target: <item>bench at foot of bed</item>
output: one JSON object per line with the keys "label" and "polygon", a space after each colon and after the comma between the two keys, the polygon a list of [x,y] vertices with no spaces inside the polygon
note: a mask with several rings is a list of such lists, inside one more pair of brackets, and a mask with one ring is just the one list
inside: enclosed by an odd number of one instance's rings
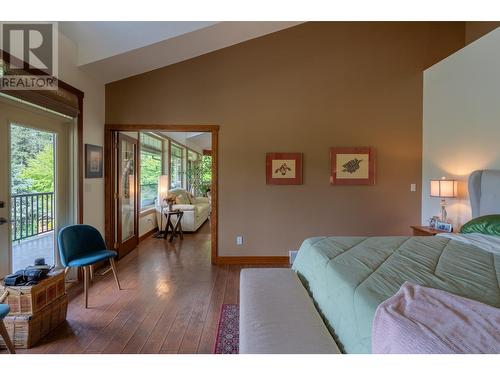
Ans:
{"label": "bench at foot of bed", "polygon": [[240,279],[240,354],[338,354],[340,351],[321,318],[308,294],[295,273],[289,269],[242,269]]}

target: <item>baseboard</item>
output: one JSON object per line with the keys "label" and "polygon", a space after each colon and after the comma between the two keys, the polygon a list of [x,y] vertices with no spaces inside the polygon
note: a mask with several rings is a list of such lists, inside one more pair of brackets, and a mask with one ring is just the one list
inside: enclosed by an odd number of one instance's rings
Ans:
{"label": "baseboard", "polygon": [[139,237],[139,243],[146,239],[158,231],[158,227],[156,227]]}
{"label": "baseboard", "polygon": [[252,256],[234,257],[230,257],[224,256],[222,257],[218,256],[216,262],[218,264],[225,264],[229,265],[233,264],[240,265],[289,265],[289,258],[286,256]]}

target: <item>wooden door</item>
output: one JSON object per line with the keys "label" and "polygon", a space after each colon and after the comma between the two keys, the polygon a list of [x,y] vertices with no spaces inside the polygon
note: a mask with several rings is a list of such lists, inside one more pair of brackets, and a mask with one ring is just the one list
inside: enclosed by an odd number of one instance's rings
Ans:
{"label": "wooden door", "polygon": [[[72,179],[75,166],[73,137],[74,121],[64,116],[49,112],[2,96],[0,100],[0,279],[7,274],[34,264],[35,258],[44,258],[47,264],[60,266],[56,237],[59,228],[76,222],[74,203],[76,195]],[[23,177],[21,171],[29,169],[31,177]]]}
{"label": "wooden door", "polygon": [[115,247],[117,250],[120,258],[128,253],[138,245],[138,170],[138,140],[123,134],[118,134],[117,140],[116,175],[115,196],[117,200],[117,213],[116,217],[117,226]]}

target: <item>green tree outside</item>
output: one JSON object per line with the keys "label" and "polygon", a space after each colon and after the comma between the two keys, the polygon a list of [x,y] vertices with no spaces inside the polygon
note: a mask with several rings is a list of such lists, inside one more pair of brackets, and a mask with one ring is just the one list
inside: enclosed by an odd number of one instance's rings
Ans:
{"label": "green tree outside", "polygon": [[54,192],[54,159],[53,152],[54,148],[52,144],[47,144],[35,157],[27,161],[27,165],[20,174],[20,178],[26,182],[30,192]]}
{"label": "green tree outside", "polygon": [[162,164],[161,155],[145,151],[142,151],[140,163],[141,163],[140,175],[141,195],[141,206],[146,206],[152,204],[156,198],[157,194],[158,178],[162,173]]}
{"label": "green tree outside", "polygon": [[[10,141],[11,155],[11,190],[13,195],[34,192],[40,192],[35,190],[33,185],[34,181],[23,177],[23,172],[28,166],[49,144],[52,149],[53,141],[53,134],[17,125],[11,125]],[[50,165],[53,169],[53,161],[51,158]],[[49,178],[53,179],[52,173]],[[42,192],[48,191],[44,189]]]}
{"label": "green tree outside", "polygon": [[204,155],[201,160],[191,165],[186,172],[187,178],[189,184],[194,190],[194,195],[205,195],[211,186],[212,176],[211,168],[212,164],[212,160],[211,156]]}

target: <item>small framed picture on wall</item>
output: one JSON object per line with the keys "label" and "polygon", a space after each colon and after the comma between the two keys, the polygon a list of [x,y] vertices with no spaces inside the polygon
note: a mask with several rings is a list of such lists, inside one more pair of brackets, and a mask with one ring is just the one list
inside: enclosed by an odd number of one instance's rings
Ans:
{"label": "small framed picture on wall", "polygon": [[85,178],[103,178],[103,147],[101,146],[86,144],[85,147]]}
{"label": "small framed picture on wall", "polygon": [[266,153],[266,184],[277,185],[302,185],[302,153]]}
{"label": "small framed picture on wall", "polygon": [[375,154],[373,148],[369,147],[336,147],[330,149],[331,174],[330,179],[330,183],[333,185],[375,185]]}

